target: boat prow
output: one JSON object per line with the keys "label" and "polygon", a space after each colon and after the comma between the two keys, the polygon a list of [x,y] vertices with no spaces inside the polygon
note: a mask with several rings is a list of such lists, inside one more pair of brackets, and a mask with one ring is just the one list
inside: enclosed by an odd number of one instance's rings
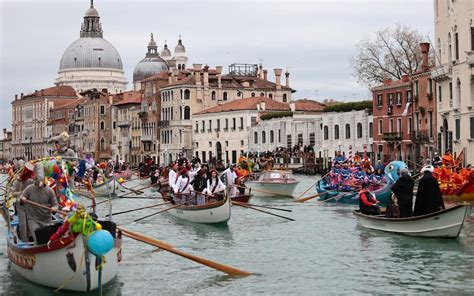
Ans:
{"label": "boat prow", "polygon": [[447,209],[429,214],[420,216],[405,218],[386,218],[383,216],[372,216],[363,214],[356,210],[352,212],[356,217],[360,225],[366,228],[371,229],[401,234],[411,236],[442,238],[457,238],[461,231],[465,220],[470,216],[471,210],[471,205],[460,204],[462,205],[456,205]]}

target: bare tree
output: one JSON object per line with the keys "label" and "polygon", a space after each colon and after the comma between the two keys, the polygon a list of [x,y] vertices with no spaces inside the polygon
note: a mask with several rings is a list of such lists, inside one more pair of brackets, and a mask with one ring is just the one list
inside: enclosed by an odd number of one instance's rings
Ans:
{"label": "bare tree", "polygon": [[422,63],[422,57],[419,45],[423,40],[422,35],[417,31],[408,27],[398,25],[393,28],[387,28],[377,32],[374,39],[365,38],[356,45],[358,53],[351,59],[351,64],[354,70],[354,75],[358,80],[358,82],[369,87],[382,82],[386,79],[401,79],[404,74],[410,75],[421,69]]}

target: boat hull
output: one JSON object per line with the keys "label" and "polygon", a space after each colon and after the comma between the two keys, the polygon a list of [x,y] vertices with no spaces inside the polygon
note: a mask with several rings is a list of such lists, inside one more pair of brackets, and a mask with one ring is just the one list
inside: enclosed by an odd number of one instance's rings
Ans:
{"label": "boat hull", "polygon": [[280,197],[287,196],[292,199],[293,193],[298,183],[299,182],[283,183],[260,182],[258,181],[250,181],[246,183],[246,186],[252,189],[252,195],[259,197]]}
{"label": "boat hull", "polygon": [[[69,242],[55,250],[36,253],[32,250],[40,247],[30,248],[21,248],[17,247],[13,244],[11,236],[8,240],[7,247],[7,253],[13,269],[26,279],[37,284],[54,288],[62,287],[62,289],[67,290],[85,292],[91,291],[99,288],[99,272],[96,268],[96,256],[84,250],[83,235],[79,235],[74,239],[69,240],[65,237],[62,242]],[[116,275],[118,270],[118,255],[121,243],[121,239],[115,239],[115,247],[105,255],[105,263],[101,272],[101,284],[104,285],[111,281]],[[86,268],[85,259],[87,255],[90,261],[89,268]],[[72,270],[75,266],[76,271]]]}
{"label": "boat hull", "polygon": [[454,238],[458,237],[465,221],[469,216],[471,212],[471,205],[458,205],[451,208],[438,212],[416,217],[396,219],[397,218],[387,218],[379,216],[371,216],[362,214],[358,211],[353,211],[360,225],[366,228],[411,236],[445,238]]}
{"label": "boat hull", "polygon": [[210,205],[200,206],[183,206],[171,209],[167,211],[168,214],[174,217],[185,220],[190,222],[208,224],[212,224],[227,223],[231,216],[231,206],[230,199],[228,198],[223,202],[217,202],[215,206]]}
{"label": "boat hull", "polygon": [[244,203],[248,203],[252,195],[250,194],[242,194],[244,195],[239,195],[233,196],[231,197],[231,201],[241,202]]}
{"label": "boat hull", "polygon": [[[357,191],[346,191],[348,192],[333,190],[328,190],[324,181],[322,182],[320,181],[316,186],[317,193],[322,193],[318,200],[323,201],[327,200],[327,202],[337,202],[347,204],[359,204],[359,197]],[[382,187],[376,190],[372,191],[378,201],[383,205],[385,205],[389,203],[391,196],[391,185],[385,184]]]}

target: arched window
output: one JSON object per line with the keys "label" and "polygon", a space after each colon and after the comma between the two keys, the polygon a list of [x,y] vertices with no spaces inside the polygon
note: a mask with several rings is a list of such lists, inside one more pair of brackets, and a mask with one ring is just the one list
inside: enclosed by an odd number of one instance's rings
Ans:
{"label": "arched window", "polygon": [[242,93],[241,91],[238,91],[237,94],[238,97],[241,97]]}
{"label": "arched window", "polygon": [[258,134],[255,130],[254,135],[254,144],[258,144]]}
{"label": "arched window", "polygon": [[184,92],[184,98],[185,100],[189,100],[190,98],[190,92],[187,88]]}
{"label": "arched window", "polygon": [[211,98],[213,101],[216,100],[216,92],[214,91],[212,91],[211,96]]}
{"label": "arched window", "polygon": [[100,123],[100,128],[101,130],[105,130],[105,124],[102,120]]}
{"label": "arched window", "polygon": [[349,133],[351,133],[350,126],[351,125],[347,124],[345,126],[345,137],[346,139],[350,139],[351,138],[351,134]]}
{"label": "arched window", "polygon": [[334,130],[334,138],[335,140],[339,139],[339,125],[335,125]]}
{"label": "arched window", "polygon": [[283,94],[283,102],[287,102],[287,94]]}
{"label": "arched window", "polygon": [[272,99],[273,99],[273,95],[271,94],[269,94],[269,98]]}
{"label": "arched window", "polygon": [[260,94],[260,97],[264,97],[264,93],[262,91]]}
{"label": "arched window", "polygon": [[329,133],[328,126],[324,126],[324,140],[328,140],[329,137]]}
{"label": "arched window", "polygon": [[262,131],[262,141],[261,139],[262,144],[266,143],[266,132],[264,131]]}
{"label": "arched window", "polygon": [[452,48],[451,35],[452,34],[448,33],[448,62],[451,63],[452,61]]}
{"label": "arched window", "polygon": [[253,91],[251,94],[251,97],[255,97],[255,93]]}
{"label": "arched window", "polygon": [[106,150],[105,138],[104,140],[103,136],[100,141],[100,150],[102,151]]}
{"label": "arched window", "polygon": [[190,108],[189,106],[185,106],[184,109],[184,118],[185,120],[189,120],[190,118]]}
{"label": "arched window", "polygon": [[362,138],[362,132],[363,134],[362,129],[362,123],[357,123],[357,138],[360,138],[358,139]]}
{"label": "arched window", "polygon": [[270,143],[274,143],[274,132],[272,129],[270,132]]}
{"label": "arched window", "polygon": [[223,100],[226,101],[227,101],[227,92],[224,92],[223,95]]}
{"label": "arched window", "polygon": [[183,91],[181,88],[180,93],[181,101],[183,98]]}

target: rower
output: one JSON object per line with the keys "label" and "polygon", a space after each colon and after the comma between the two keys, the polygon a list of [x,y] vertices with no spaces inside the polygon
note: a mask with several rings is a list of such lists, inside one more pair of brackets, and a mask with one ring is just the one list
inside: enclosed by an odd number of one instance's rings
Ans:
{"label": "rower", "polygon": [[13,188],[13,195],[18,198],[16,204],[15,202],[15,207],[18,218],[19,224],[17,230],[17,234],[21,241],[28,242],[28,234],[27,219],[26,206],[21,203],[20,198],[23,191],[30,185],[34,183],[33,175],[34,177],[34,166],[30,163],[25,164],[24,160],[19,160],[18,163],[19,167],[24,169],[20,174],[18,179],[14,181]]}
{"label": "rower", "polygon": [[187,169],[184,167],[182,167],[179,172],[180,172],[180,176],[178,178],[176,182],[173,186],[174,194],[174,201],[177,203],[186,204],[187,202],[187,197],[190,196],[193,189],[192,185],[190,183],[190,178],[189,178]]}
{"label": "rower", "polygon": [[218,174],[216,170],[212,168],[211,173],[211,178],[207,180],[207,186],[203,193],[209,195],[213,196],[218,195],[217,197],[218,201],[222,196],[223,198],[223,192],[225,189],[225,187],[221,180],[218,178]]}
{"label": "rower", "polygon": [[360,211],[362,214],[371,215],[380,215],[380,206],[379,208],[380,203],[375,197],[368,189],[368,187],[367,183],[363,182],[362,184],[362,188],[359,192],[359,203]]}

